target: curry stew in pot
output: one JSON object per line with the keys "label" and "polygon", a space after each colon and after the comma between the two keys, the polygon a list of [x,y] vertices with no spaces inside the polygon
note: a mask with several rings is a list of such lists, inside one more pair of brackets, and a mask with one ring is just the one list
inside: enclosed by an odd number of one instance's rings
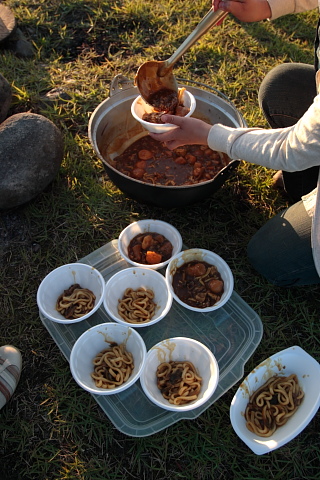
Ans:
{"label": "curry stew in pot", "polygon": [[177,148],[171,151],[164,144],[153,139],[148,135],[139,139],[133,143],[120,155],[114,158],[113,162],[116,169],[122,173],[134,179],[156,185],[175,186],[192,185],[211,180],[230,162],[230,158],[226,154],[211,150],[208,146],[194,145],[189,145]]}

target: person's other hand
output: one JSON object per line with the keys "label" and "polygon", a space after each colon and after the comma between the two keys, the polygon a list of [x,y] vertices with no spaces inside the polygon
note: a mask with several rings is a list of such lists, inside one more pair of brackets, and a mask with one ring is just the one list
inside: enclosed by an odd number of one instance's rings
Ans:
{"label": "person's other hand", "polygon": [[165,123],[170,123],[179,127],[164,133],[153,133],[149,132],[150,136],[157,141],[164,142],[171,151],[179,146],[196,144],[203,145],[207,145],[207,140],[211,125],[201,120],[190,117],[183,117],[165,114],[160,119]]}
{"label": "person's other hand", "polygon": [[266,19],[271,17],[271,10],[269,4],[267,0],[212,0],[212,6],[215,11],[219,9],[230,13],[241,21],[246,22],[254,22]]}

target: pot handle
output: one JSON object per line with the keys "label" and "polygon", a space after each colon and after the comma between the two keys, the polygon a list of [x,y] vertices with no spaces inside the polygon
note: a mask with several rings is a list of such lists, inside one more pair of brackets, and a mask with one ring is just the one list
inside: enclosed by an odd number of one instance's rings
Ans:
{"label": "pot handle", "polygon": [[126,76],[120,74],[115,76],[112,80],[110,84],[109,96],[111,97],[119,93],[123,90],[125,90],[133,87],[134,86],[133,81],[127,78]]}
{"label": "pot handle", "polygon": [[221,170],[218,173],[214,178],[212,182],[213,189],[213,193],[214,192],[220,188],[237,168],[241,162],[240,160],[232,160],[230,163]]}
{"label": "pot handle", "polygon": [[221,171],[217,174],[222,176],[224,175],[227,175],[233,173],[237,168],[241,162],[240,160],[232,160],[230,163],[221,170],[219,170]]}

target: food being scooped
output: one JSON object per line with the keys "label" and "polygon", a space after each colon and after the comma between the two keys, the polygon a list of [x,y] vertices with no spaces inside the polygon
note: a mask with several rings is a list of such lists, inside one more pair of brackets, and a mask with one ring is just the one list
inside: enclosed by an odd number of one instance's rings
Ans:
{"label": "food being scooped", "polygon": [[224,19],[227,14],[228,13],[220,9],[215,11],[211,8],[196,27],[175,52],[165,61],[147,61],[140,66],[135,77],[135,82],[143,99],[151,105],[155,106],[152,102],[152,94],[165,88],[177,91],[178,88],[176,79],[172,71],[175,64],[184,54],[188,49],[198,41],[200,37],[206,33],[211,27],[218,24]]}
{"label": "food being scooped", "polygon": [[178,95],[177,91],[174,91],[170,89],[164,88],[151,94],[149,100],[152,106],[154,107],[155,111],[170,113],[174,112],[178,104]]}
{"label": "food being scooped", "polygon": [[143,114],[142,119],[151,123],[155,123],[159,124],[163,123],[160,117],[164,114],[171,114],[181,116],[185,116],[191,110],[183,105],[183,101],[182,99],[185,88],[180,88],[178,92],[164,88],[160,90],[153,93],[150,98],[150,103],[153,105],[154,111],[147,113],[147,112]]}

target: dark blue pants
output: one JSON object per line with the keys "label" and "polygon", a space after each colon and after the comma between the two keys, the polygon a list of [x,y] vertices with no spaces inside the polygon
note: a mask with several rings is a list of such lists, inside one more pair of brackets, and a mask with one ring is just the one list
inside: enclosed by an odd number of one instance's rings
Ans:
{"label": "dark blue pants", "polygon": [[[283,172],[285,188],[290,198],[296,203],[267,222],[253,237],[248,245],[248,257],[253,267],[273,284],[281,286],[306,285],[320,283],[320,278],[315,268],[311,248],[311,220],[304,207],[301,196],[313,190],[317,184],[319,167],[313,167],[304,171],[291,173]],[[293,125],[305,112],[311,104],[316,94],[315,77],[315,71],[313,66],[302,64],[289,63],[277,66],[266,76],[261,85],[259,92],[259,103],[269,124],[273,128],[281,128]]]}

